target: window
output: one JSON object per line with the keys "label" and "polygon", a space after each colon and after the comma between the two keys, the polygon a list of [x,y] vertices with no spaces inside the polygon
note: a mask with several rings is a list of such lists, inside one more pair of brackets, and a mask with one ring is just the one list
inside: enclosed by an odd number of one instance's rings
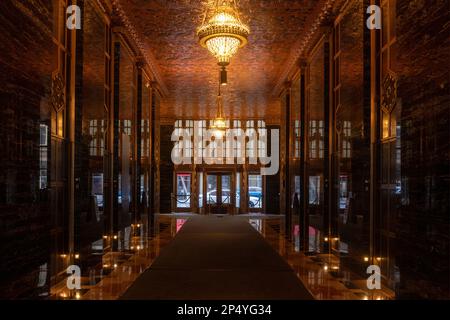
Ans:
{"label": "window", "polygon": [[123,133],[127,135],[131,136],[131,120],[123,120],[122,122],[121,133]]}
{"label": "window", "polygon": [[[176,120],[175,123],[175,132],[179,137],[183,137],[184,134],[188,134],[191,138],[190,140],[184,141],[183,138],[175,145],[175,151],[178,156],[182,156],[192,158],[194,151],[194,145],[192,139],[194,132],[194,120]],[[198,147],[202,146],[195,146]]]}
{"label": "window", "polygon": [[95,196],[98,208],[101,210],[103,209],[103,201],[104,203],[103,196],[104,195],[103,188],[103,173],[99,173],[101,174],[93,174],[92,177],[92,195]]}
{"label": "window", "polygon": [[295,194],[296,192],[299,198],[301,194],[301,176],[297,176],[299,175],[295,176],[294,180],[295,190]]}
{"label": "window", "polygon": [[189,134],[191,138],[191,140],[185,142],[185,148],[186,152],[185,156],[189,158],[191,158],[193,155],[193,143],[192,139],[194,131],[194,121],[192,120],[185,120],[185,129]]}
{"label": "window", "polygon": [[179,208],[190,208],[191,206],[191,174],[189,173],[177,173],[176,178],[176,207]]}
{"label": "window", "polygon": [[241,178],[241,174],[242,173],[238,172],[236,174],[236,208],[240,208],[240,196]]}
{"label": "window", "polygon": [[[182,136],[183,125],[183,121],[182,120],[179,120],[175,121],[175,134],[179,136]],[[176,143],[174,148],[177,156],[181,157],[183,154],[183,143]]]}
{"label": "window", "polygon": [[44,124],[40,124],[40,165],[39,170],[40,168],[39,181],[39,189],[43,189],[47,188],[48,184],[48,163],[47,165],[48,159],[48,126]]}
{"label": "window", "polygon": [[349,195],[348,190],[348,176],[343,175],[339,177],[339,209],[346,209],[348,206]]}
{"label": "window", "polygon": [[93,120],[89,120],[89,129],[90,141],[89,148],[91,157],[92,156],[103,156],[104,144],[103,133],[104,135],[104,120],[100,120],[92,119]]}
{"label": "window", "polygon": [[[119,122],[119,133],[120,131],[119,138],[119,146],[120,154],[122,154],[122,150],[123,144],[124,135],[131,137],[132,128],[131,127],[131,120],[122,120],[120,121]],[[130,141],[129,146],[130,144],[129,156],[132,157],[132,149],[130,143],[131,145],[131,138]]]}
{"label": "window", "polygon": [[312,205],[319,205],[321,201],[320,202],[321,186],[321,176],[310,176],[309,179],[309,204]]}
{"label": "window", "polygon": [[197,130],[196,135],[200,137],[202,137],[202,139],[198,139],[197,144],[195,147],[196,149],[196,158],[202,158],[206,155],[204,153],[205,146],[204,142],[204,138],[206,135],[206,120],[201,120],[196,122],[197,126]]}
{"label": "window", "polygon": [[[256,157],[255,150],[256,146],[255,145],[255,141],[252,140],[254,139],[249,139],[247,143],[246,144],[246,156],[249,157]],[[250,121],[246,121],[246,129],[249,133],[249,130],[255,129],[253,120],[248,120]]]}
{"label": "window", "polygon": [[310,159],[322,159],[324,156],[324,139],[323,141],[324,133],[324,121],[322,120],[311,120],[310,123]]}
{"label": "window", "polygon": [[260,175],[254,175],[250,174],[248,177],[248,188],[249,208],[258,208],[258,209],[262,208],[263,192],[263,183],[262,176]]}
{"label": "window", "polygon": [[143,119],[141,121],[141,144],[142,142],[141,149],[142,147],[141,154],[141,158],[145,158],[149,156],[150,152],[150,135],[149,120]]}
{"label": "window", "polygon": [[[258,120],[257,123],[259,139],[258,140],[258,153],[259,157],[266,157],[267,155],[267,132],[266,128],[265,121],[261,120]],[[266,142],[263,141],[265,140]]]}
{"label": "window", "polygon": [[[209,150],[211,150],[210,157],[212,158],[216,158],[218,155],[217,149],[218,147],[217,137],[214,137],[214,140],[209,142]],[[211,120],[209,122],[209,127],[214,126],[214,122],[215,121]],[[205,140],[205,144],[206,146],[206,142]],[[203,138],[206,139],[206,137]]]}
{"label": "window", "polygon": [[344,121],[343,124],[343,130],[342,149],[342,158],[351,158],[351,122],[349,121]]}
{"label": "window", "polygon": [[203,172],[199,172],[198,175],[198,180],[197,178],[198,186],[198,207],[201,208],[203,207]]}
{"label": "window", "polygon": [[[235,140],[233,141],[233,145],[234,155],[236,158],[240,158],[244,157],[241,143],[240,139]],[[236,129],[241,129],[241,121],[239,120],[234,120],[233,123],[233,128]]]}
{"label": "window", "polygon": [[294,123],[294,158],[300,158],[301,152],[300,147],[301,149],[301,124],[300,120],[295,120]]}

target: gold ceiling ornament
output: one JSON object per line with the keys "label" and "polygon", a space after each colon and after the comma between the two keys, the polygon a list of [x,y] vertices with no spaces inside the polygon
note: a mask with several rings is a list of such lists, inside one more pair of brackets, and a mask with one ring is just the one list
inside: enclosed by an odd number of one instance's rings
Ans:
{"label": "gold ceiling ornament", "polygon": [[218,60],[218,64],[224,69],[230,62],[231,58],[235,55],[239,48],[244,47],[248,42],[248,37],[250,33],[249,27],[240,20],[239,14],[235,0],[215,0],[213,8],[208,8],[205,14],[204,20],[202,24],[197,30],[197,34],[200,45],[208,49],[213,56]]}

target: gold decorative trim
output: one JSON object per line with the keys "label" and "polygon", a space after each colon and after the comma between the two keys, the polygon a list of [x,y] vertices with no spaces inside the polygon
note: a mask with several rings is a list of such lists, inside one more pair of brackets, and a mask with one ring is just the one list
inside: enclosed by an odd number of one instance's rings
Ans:
{"label": "gold decorative trim", "polygon": [[391,113],[394,108],[395,108],[397,104],[398,92],[397,94],[398,85],[398,81],[396,77],[392,73],[388,72],[388,73],[383,80],[382,85],[382,100],[381,105],[382,109],[386,112]]}
{"label": "gold decorative trim", "polygon": [[51,97],[51,104],[56,112],[59,112],[65,105],[65,83],[61,74],[58,70],[57,72],[56,71],[52,76]]}

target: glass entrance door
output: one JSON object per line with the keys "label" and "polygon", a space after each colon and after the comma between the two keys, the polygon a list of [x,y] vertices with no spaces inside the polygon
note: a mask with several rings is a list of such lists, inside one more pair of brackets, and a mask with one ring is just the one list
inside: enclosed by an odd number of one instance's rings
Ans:
{"label": "glass entrance door", "polygon": [[208,213],[217,214],[226,214],[230,213],[234,202],[232,198],[233,193],[232,186],[232,173],[215,173],[208,173],[206,177],[206,186],[205,190],[206,204]]}

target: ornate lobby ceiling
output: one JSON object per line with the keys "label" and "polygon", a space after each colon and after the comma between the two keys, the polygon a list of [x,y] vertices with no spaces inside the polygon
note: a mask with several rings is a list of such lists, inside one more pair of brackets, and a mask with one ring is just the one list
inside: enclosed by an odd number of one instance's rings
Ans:
{"label": "ornate lobby ceiling", "polygon": [[[155,61],[169,94],[162,100],[161,118],[179,117],[206,118],[214,117],[216,110],[215,100],[217,92],[218,75],[219,69],[214,58],[198,44],[195,31],[202,21],[207,0],[119,0],[120,5],[145,47]],[[312,23],[320,13],[325,1],[321,0],[242,0],[238,2],[242,18],[251,28],[249,44],[238,52],[229,66],[229,84],[225,90],[224,110],[226,116],[236,118],[259,117],[269,119],[278,119],[280,115],[279,101],[274,94],[274,89],[290,57],[294,45],[305,34]]]}

